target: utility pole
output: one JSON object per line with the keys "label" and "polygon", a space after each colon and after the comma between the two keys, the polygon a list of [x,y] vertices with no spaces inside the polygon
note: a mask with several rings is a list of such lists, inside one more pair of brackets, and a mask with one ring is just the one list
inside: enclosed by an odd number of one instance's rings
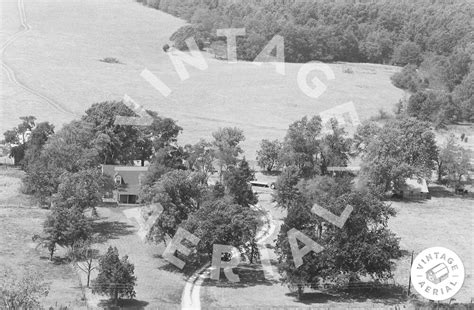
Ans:
{"label": "utility pole", "polygon": [[413,262],[414,251],[412,251],[411,256],[410,266],[409,273],[408,291],[407,297],[411,296],[410,295],[411,285],[411,269]]}

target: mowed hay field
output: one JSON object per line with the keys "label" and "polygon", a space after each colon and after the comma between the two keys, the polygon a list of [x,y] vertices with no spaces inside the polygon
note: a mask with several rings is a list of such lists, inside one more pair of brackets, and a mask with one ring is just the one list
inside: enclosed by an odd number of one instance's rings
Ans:
{"label": "mowed hay field", "polygon": [[41,248],[36,249],[36,244],[32,240],[32,235],[41,233],[44,219],[49,211],[32,206],[28,197],[19,192],[21,184],[20,178],[23,173],[18,170],[0,166],[0,272],[7,271],[10,277],[20,277],[28,271],[40,274],[42,278],[50,287],[48,296],[43,301],[43,305],[47,308],[53,305],[56,309],[59,305],[66,306],[70,309],[86,309],[85,303],[82,299],[82,291],[77,275],[69,264],[54,264],[49,261],[47,251]]}
{"label": "mowed hay field", "polygon": [[[286,64],[286,72],[284,76],[275,72],[275,67],[269,63],[259,66],[246,62],[230,63],[214,59],[211,55],[203,53],[209,67],[203,71],[187,66],[191,77],[184,81],[180,80],[168,56],[161,48],[176,29],[185,24],[182,20],[162,12],[141,5],[132,0],[101,1],[97,0],[71,1],[24,0],[27,19],[31,29],[7,48],[4,54],[4,60],[16,73],[17,80],[55,101],[57,109],[40,98],[27,93],[3,76],[1,100],[3,113],[0,128],[2,132],[18,123],[18,117],[27,114],[36,115],[40,121],[48,120],[58,125],[80,116],[92,103],[107,100],[120,100],[126,93],[146,108],[175,119],[184,129],[180,143],[194,143],[200,138],[210,139],[213,131],[222,126],[236,126],[243,129],[247,138],[243,145],[247,157],[252,160],[261,138],[282,138],[289,124],[305,115],[315,115],[322,111],[350,101],[354,102],[360,118],[364,119],[377,113],[380,108],[390,112],[395,104],[404,95],[402,91],[391,85],[389,77],[399,68],[388,66],[365,64],[329,64],[335,75],[335,80],[328,81],[322,72],[309,74],[308,82],[316,75],[327,85],[327,91],[317,99],[306,96],[298,87],[297,74],[303,64]],[[2,1],[2,14],[9,17],[2,20],[5,39],[19,29],[18,8],[15,0]],[[139,75],[145,67],[163,81],[173,92],[166,98]],[[107,57],[116,57],[122,64],[109,64],[98,60]],[[351,68],[354,73],[344,73],[343,68]]]}

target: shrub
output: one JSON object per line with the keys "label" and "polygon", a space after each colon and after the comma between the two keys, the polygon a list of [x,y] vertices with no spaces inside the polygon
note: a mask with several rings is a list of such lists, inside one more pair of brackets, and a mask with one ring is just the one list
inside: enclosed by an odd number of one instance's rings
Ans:
{"label": "shrub", "polygon": [[48,295],[49,291],[48,285],[44,283],[40,275],[27,272],[23,277],[17,277],[13,275],[7,269],[2,275],[0,283],[0,309],[42,309],[40,302],[40,299]]}
{"label": "shrub", "polygon": [[411,92],[415,92],[426,87],[426,83],[418,74],[416,66],[412,65],[407,65],[399,72],[394,74],[391,78],[392,84],[397,87]]}
{"label": "shrub", "polygon": [[204,47],[204,43],[205,39],[204,35],[198,28],[194,26],[187,25],[182,27],[175,31],[169,39],[174,42],[174,47],[180,50],[185,51],[189,49],[185,41],[192,36],[201,51]]}

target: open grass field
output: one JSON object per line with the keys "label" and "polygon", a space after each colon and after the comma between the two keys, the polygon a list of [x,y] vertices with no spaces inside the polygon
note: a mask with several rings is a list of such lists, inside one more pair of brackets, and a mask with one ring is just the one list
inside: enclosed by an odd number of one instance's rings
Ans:
{"label": "open grass field", "polygon": [[[373,115],[380,109],[391,111],[394,104],[403,96],[403,92],[391,85],[389,78],[398,68],[389,66],[366,64],[330,64],[335,76],[334,80],[327,81],[321,72],[316,74],[327,86],[327,91],[317,99],[306,96],[298,87],[296,76],[302,64],[286,64],[286,76],[276,74],[274,65],[266,64],[259,66],[246,62],[230,63],[214,59],[211,55],[205,54],[209,69],[202,71],[188,66],[190,78],[184,81],[180,80],[168,56],[161,48],[176,29],[183,25],[183,21],[160,11],[145,7],[132,0],[101,1],[97,0],[73,1],[24,0],[26,16],[31,29],[16,40],[4,51],[4,60],[15,73],[17,80],[54,101],[56,107],[20,88],[2,73],[2,120],[0,124],[0,133],[16,125],[20,116],[27,114],[36,115],[40,121],[48,120],[58,125],[78,117],[93,103],[106,100],[120,100],[126,93],[145,107],[175,119],[184,128],[181,143],[194,143],[200,138],[211,138],[211,133],[219,127],[228,126],[237,126],[243,129],[247,138],[243,145],[247,157],[253,159],[260,140],[264,138],[281,138],[290,123],[306,115],[315,115],[322,111],[350,101],[354,102],[361,120]],[[2,1],[2,39],[6,39],[19,29],[17,0]],[[145,67],[161,79],[173,91],[168,97],[164,97],[139,75]],[[99,61],[106,57],[116,57],[121,64],[111,64]],[[343,68],[351,67],[353,73],[344,73]],[[315,76],[310,73],[309,80]]]}
{"label": "open grass field", "polygon": [[[392,205],[398,213],[389,223],[390,228],[401,238],[400,244],[402,249],[417,254],[426,248],[437,246],[445,247],[455,252],[463,262],[466,274],[463,286],[454,298],[459,302],[469,303],[474,297],[474,241],[473,237],[474,225],[474,195],[466,196],[457,196],[452,193],[452,188],[449,192],[443,187],[433,185],[430,189],[432,196],[431,200],[415,202],[393,202]],[[407,283],[409,274],[406,270],[406,266],[409,266],[409,257],[407,256],[399,262],[397,271],[395,275],[397,281],[401,283]]]}
{"label": "open grass field", "polygon": [[50,286],[49,294],[43,301],[44,307],[64,305],[72,309],[86,309],[83,299],[79,279],[69,264],[54,264],[49,261],[46,251],[40,248],[36,249],[36,244],[32,242],[32,236],[41,232],[43,222],[48,211],[31,206],[28,196],[19,193],[21,172],[11,168],[7,170],[0,165],[0,271],[7,270],[12,272],[11,277],[19,277],[27,271],[38,273]]}

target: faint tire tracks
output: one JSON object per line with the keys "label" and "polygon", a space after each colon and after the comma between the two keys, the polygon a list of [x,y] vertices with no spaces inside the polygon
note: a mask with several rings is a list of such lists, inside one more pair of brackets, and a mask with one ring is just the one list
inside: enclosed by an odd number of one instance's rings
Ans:
{"label": "faint tire tracks", "polygon": [[20,21],[22,29],[17,32],[6,41],[2,46],[0,50],[1,58],[1,62],[2,68],[6,75],[8,80],[15,85],[36,96],[42,99],[47,103],[58,111],[64,113],[75,115],[74,113],[69,110],[53,100],[43,95],[37,91],[29,87],[25,84],[21,82],[17,79],[16,75],[13,69],[6,64],[4,57],[4,53],[7,47],[13,43],[17,39],[31,30],[31,26],[27,22],[27,20],[23,0],[18,0],[18,9]]}

